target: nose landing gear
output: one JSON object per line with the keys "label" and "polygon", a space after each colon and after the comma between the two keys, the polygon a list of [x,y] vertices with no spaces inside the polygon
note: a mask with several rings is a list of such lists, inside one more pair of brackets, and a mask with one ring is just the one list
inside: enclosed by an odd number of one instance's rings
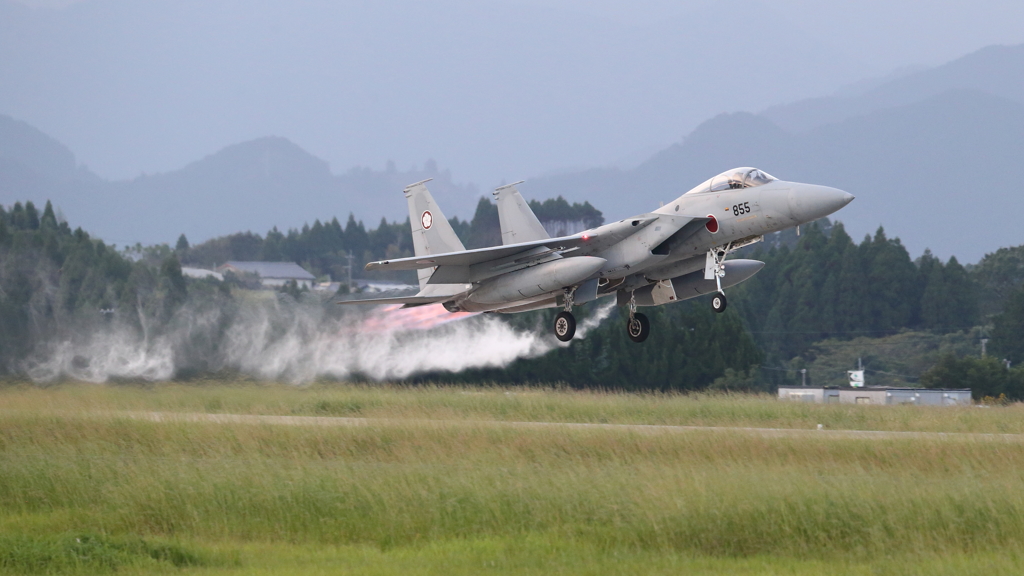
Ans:
{"label": "nose landing gear", "polygon": [[720,292],[715,294],[712,298],[711,303],[712,309],[717,313],[724,312],[727,306],[727,301],[726,296]]}
{"label": "nose landing gear", "polygon": [[722,287],[721,280],[725,275],[725,258],[731,250],[731,245],[724,250],[720,251],[716,249],[709,250],[706,263],[705,272],[705,279],[709,280],[713,278],[716,282],[718,292],[712,297],[711,304],[712,308],[716,313],[720,313],[724,312],[727,306],[727,300]]}

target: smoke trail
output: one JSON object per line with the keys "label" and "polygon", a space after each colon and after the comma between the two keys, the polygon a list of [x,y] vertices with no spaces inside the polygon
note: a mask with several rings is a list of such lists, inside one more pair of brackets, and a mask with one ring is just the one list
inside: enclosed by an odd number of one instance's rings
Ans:
{"label": "smoke trail", "polygon": [[[377,380],[402,379],[419,373],[505,366],[517,359],[536,357],[565,344],[557,341],[547,329],[518,330],[495,315],[450,314],[439,305],[397,311],[380,308],[332,316],[320,305],[248,304],[228,313],[216,307],[187,306],[178,312],[170,330],[156,337],[144,338],[126,326],[101,327],[89,333],[48,347],[27,364],[26,371],[35,381],[50,381],[63,376],[91,382],[102,382],[112,378],[167,380],[184,371],[236,370],[263,379],[304,383],[320,377],[346,378],[358,374]],[[576,338],[581,339],[609,315],[614,304],[603,305],[578,326]]]}

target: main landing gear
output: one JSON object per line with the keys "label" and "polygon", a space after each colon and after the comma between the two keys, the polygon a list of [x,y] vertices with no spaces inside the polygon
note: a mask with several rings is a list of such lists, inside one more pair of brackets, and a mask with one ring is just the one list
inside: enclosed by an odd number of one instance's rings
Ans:
{"label": "main landing gear", "polygon": [[711,303],[712,308],[716,313],[720,313],[724,312],[727,306],[727,299],[724,293],[721,282],[721,278],[725,276],[725,258],[730,250],[731,246],[722,251],[719,251],[715,249],[709,250],[705,272],[705,277],[707,280],[709,275],[713,275],[717,286],[717,291],[712,298]]}
{"label": "main landing gear", "polygon": [[562,311],[555,317],[554,330],[557,339],[563,342],[567,342],[571,340],[575,334],[576,322],[574,317],[571,312],[566,311]]}
{"label": "main landing gear", "polygon": [[554,332],[557,339],[563,342],[569,342],[574,336],[576,328],[576,321],[571,312],[575,288],[567,288],[565,291],[565,299],[564,310],[557,315],[554,322]]}
{"label": "main landing gear", "polygon": [[636,312],[636,307],[635,296],[631,296],[628,306],[629,310],[629,316],[627,322],[627,331],[630,339],[635,342],[639,343],[645,341],[649,335],[651,330],[650,323],[646,315]]}

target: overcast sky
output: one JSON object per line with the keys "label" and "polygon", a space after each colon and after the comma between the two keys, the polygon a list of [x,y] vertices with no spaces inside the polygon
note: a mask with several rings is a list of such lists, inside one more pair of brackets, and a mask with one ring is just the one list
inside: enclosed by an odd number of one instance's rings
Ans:
{"label": "overcast sky", "polygon": [[83,163],[105,178],[126,178],[178,168],[226,145],[266,135],[286,136],[341,171],[360,164],[381,169],[390,158],[405,168],[432,158],[460,179],[488,188],[499,183],[565,169],[634,162],[682,137],[700,122],[722,111],[750,110],[832,92],[843,85],[911,65],[936,65],[990,44],[1024,43],[1024,1],[925,2],[800,0],[700,2],[577,0],[500,0],[484,3],[457,0],[372,2],[199,0],[20,0],[38,9],[27,14],[0,0],[0,35],[0,111],[27,121],[68,144]]}
{"label": "overcast sky", "polygon": [[[771,5],[799,25],[840,46],[847,46],[868,60],[882,60],[883,68],[917,64],[935,65],[986,45],[1002,43],[1013,44],[1024,42],[1024,3],[1011,0],[982,0],[975,2],[963,0],[859,0],[855,2],[836,2],[832,0],[775,0]],[[621,22],[646,24],[683,13],[706,2],[651,0],[634,0],[627,2],[610,0],[499,0],[505,3],[541,6],[559,6]],[[15,0],[30,7],[61,8],[87,0]],[[743,25],[739,15],[734,25]]]}

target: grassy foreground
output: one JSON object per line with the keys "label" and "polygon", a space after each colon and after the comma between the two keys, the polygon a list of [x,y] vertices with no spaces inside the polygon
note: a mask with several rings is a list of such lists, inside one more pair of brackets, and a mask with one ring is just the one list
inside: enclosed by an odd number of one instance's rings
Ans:
{"label": "grassy foreground", "polygon": [[[796,427],[848,422],[851,428],[1019,433],[1022,412],[1015,408],[842,407],[779,403],[763,397],[684,397],[486,389],[338,387],[298,389],[272,386],[151,387],[68,386],[49,389],[0,388],[0,573],[305,574],[675,574],[682,573],[793,574],[1020,574],[1024,561],[1024,443],[950,438],[885,439],[771,438],[720,430],[650,435],[629,430],[496,428],[472,422],[486,419]],[[143,410],[363,416],[390,419],[363,427],[290,426],[138,421],[116,414],[121,410]],[[446,422],[424,427],[423,418]]]}
{"label": "grassy foreground", "polygon": [[563,422],[814,429],[820,424],[826,429],[1024,434],[1024,403],[998,409],[973,407],[944,407],[940,410],[911,406],[888,406],[824,405],[778,402],[774,396],[746,394],[635,394],[527,388],[427,386],[349,385],[324,384],[306,387],[263,384],[240,385],[212,383],[193,385],[112,386],[77,384],[39,388],[28,385],[0,385],[0,410],[61,414],[118,410],[347,417],[400,419]]}

